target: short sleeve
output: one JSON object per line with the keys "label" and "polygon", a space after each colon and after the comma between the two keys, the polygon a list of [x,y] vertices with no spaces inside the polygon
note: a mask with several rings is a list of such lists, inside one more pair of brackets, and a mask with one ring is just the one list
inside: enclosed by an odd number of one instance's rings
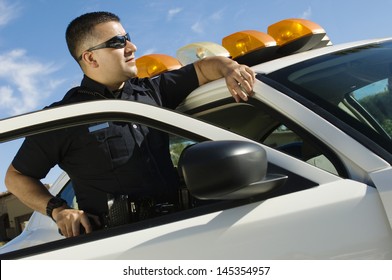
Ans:
{"label": "short sleeve", "polygon": [[169,71],[162,74],[156,78],[152,79],[153,82],[156,83],[159,89],[163,104],[163,106],[171,109],[175,109],[189,94],[199,86],[198,78],[193,64],[190,64],[177,70]]}
{"label": "short sleeve", "polygon": [[59,131],[40,134],[26,137],[12,162],[14,168],[25,175],[38,179],[44,178],[53,166],[54,166],[59,162],[62,154],[61,149],[65,148],[62,133],[60,129]]}

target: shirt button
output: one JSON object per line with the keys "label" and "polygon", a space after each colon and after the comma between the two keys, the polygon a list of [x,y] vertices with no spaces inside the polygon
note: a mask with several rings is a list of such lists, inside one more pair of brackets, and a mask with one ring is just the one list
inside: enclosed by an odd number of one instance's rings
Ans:
{"label": "shirt button", "polygon": [[133,126],[133,128],[137,129],[139,127],[135,124],[131,125]]}

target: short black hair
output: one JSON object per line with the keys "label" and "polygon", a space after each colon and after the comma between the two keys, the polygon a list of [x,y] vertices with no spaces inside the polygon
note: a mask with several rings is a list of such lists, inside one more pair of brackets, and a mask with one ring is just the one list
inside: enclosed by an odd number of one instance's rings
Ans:
{"label": "short black hair", "polygon": [[112,22],[110,21],[120,22],[120,18],[116,15],[112,13],[108,12],[98,11],[100,12],[92,12],[84,14],[78,17],[71,21],[66,30],[66,40],[69,52],[70,52],[73,58],[77,61],[80,54],[76,52],[80,51],[79,47],[83,45],[84,42],[91,40],[94,35],[93,33],[95,26],[101,23]]}

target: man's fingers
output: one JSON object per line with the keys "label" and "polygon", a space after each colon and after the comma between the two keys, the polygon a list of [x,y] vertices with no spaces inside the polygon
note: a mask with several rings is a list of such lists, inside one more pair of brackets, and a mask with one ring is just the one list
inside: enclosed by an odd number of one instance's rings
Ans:
{"label": "man's fingers", "polygon": [[253,85],[255,81],[255,75],[254,71],[250,68],[249,67],[245,67],[245,73],[249,75],[249,79],[248,79]]}
{"label": "man's fingers", "polygon": [[65,209],[60,212],[58,216],[57,225],[62,234],[66,237],[71,237],[80,235],[81,229],[80,227],[83,226],[85,230],[86,234],[92,232],[92,227],[90,223],[87,215],[84,211],[80,210],[70,209]]}
{"label": "man's fingers", "polygon": [[[81,226],[83,226],[85,230],[85,233],[91,233],[92,231],[92,227],[87,215],[82,215],[84,216],[81,216],[80,222]],[[79,227],[80,229],[80,226]]]}
{"label": "man's fingers", "polygon": [[240,102],[241,100],[246,101],[248,100],[248,95],[242,90],[240,85],[238,85],[235,87],[230,89],[231,91],[231,93],[234,98],[236,102]]}
{"label": "man's fingers", "polygon": [[[238,103],[242,98],[242,100],[246,101],[248,100],[248,96],[252,96],[254,94],[253,89],[253,85],[255,80],[255,76],[253,70],[246,66],[241,65],[236,71],[235,70],[232,77],[234,81],[233,81],[229,87],[233,96]],[[229,80],[228,83],[229,85]]]}

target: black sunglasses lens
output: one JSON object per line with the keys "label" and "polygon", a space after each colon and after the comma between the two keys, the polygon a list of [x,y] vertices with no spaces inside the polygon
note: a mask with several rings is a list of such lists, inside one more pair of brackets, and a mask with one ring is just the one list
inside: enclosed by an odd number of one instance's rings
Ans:
{"label": "black sunglasses lens", "polygon": [[124,48],[126,46],[126,42],[127,40],[130,41],[129,39],[129,35],[127,34],[124,36],[117,36],[111,39],[110,42],[108,42],[109,47],[114,48]]}

